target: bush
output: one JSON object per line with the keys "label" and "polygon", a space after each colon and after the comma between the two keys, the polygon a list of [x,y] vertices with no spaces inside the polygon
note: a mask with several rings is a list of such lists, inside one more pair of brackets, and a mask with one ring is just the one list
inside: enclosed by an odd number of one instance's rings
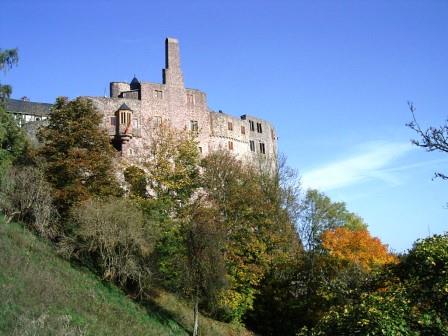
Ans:
{"label": "bush", "polygon": [[71,216],[74,227],[74,239],[64,239],[61,245],[63,252],[71,254],[73,253],[79,258],[86,262],[90,262],[101,274],[104,279],[116,282],[129,289],[136,289],[139,295],[150,286],[152,273],[149,257],[153,249],[153,232],[146,226],[142,212],[131,200],[111,198],[105,201],[95,200],[86,201],[72,210]]}
{"label": "bush", "polygon": [[43,237],[54,238],[57,234],[57,214],[56,210],[52,204],[51,189],[50,185],[46,181],[43,173],[40,169],[33,167],[12,167],[3,175],[0,181],[0,210],[6,215],[8,222],[12,219],[25,222],[33,230]]}

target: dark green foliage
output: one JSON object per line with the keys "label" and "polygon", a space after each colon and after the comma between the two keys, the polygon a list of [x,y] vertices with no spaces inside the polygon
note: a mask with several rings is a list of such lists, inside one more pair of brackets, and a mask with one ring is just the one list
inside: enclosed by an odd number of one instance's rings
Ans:
{"label": "dark green foliage", "polygon": [[0,176],[4,173],[5,169],[21,156],[25,152],[26,148],[26,141],[25,136],[23,132],[17,125],[17,124],[9,113],[8,114],[0,102]]}
{"label": "dark green foliage", "polygon": [[49,125],[41,129],[38,135],[40,140],[44,143],[40,153],[46,162],[46,174],[55,191],[55,202],[62,215],[66,215],[71,206],[92,196],[101,196],[118,195],[120,191],[113,174],[111,163],[114,151],[109,142],[108,135],[100,127],[101,117],[88,99],[78,98],[72,101],[62,98],[58,98],[50,115]]}

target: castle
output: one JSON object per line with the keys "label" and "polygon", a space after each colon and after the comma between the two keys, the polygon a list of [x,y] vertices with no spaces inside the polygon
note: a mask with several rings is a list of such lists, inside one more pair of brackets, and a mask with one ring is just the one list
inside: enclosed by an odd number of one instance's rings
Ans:
{"label": "castle", "polygon": [[[91,100],[96,108],[103,116],[103,126],[108,132],[112,143],[122,156],[131,161],[136,161],[143,156],[151,141],[154,130],[163,123],[168,123],[177,129],[191,131],[197,134],[197,139],[200,153],[204,156],[215,150],[222,149],[230,151],[242,160],[252,161],[256,156],[261,156],[275,160],[277,149],[277,139],[275,130],[269,122],[253,116],[243,115],[239,118],[220,112],[215,112],[208,107],[205,93],[196,89],[185,88],[180,62],[179,42],[172,38],[167,38],[165,42],[165,67],[162,72],[163,76],[162,83],[143,82],[134,77],[130,83],[122,82],[110,82],[110,97],[85,97]],[[19,113],[30,114],[26,111],[18,111],[10,110],[11,113]],[[31,106],[36,103],[29,102],[20,106]]]}
{"label": "castle", "polygon": [[204,155],[218,149],[226,149],[243,159],[249,159],[255,155],[264,155],[275,158],[277,147],[276,135],[275,130],[269,122],[253,116],[243,115],[239,118],[209,109],[205,92],[195,89],[185,88],[180,62],[179,42],[172,38],[167,38],[165,42],[165,55],[166,63],[163,72],[163,83],[155,83],[143,82],[134,77],[130,83],[120,82],[110,82],[110,97],[87,97],[93,101],[95,107],[104,115],[103,126],[108,129],[109,135],[116,148],[121,151],[122,155],[131,159],[144,153],[147,143],[151,137],[151,130],[164,122],[169,122],[173,127],[196,132],[200,152]]}

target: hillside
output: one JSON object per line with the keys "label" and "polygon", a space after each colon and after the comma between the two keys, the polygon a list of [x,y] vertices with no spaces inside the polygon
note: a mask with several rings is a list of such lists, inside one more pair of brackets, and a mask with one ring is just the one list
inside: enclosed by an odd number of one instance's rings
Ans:
{"label": "hillside", "polygon": [[[7,224],[0,216],[0,335],[179,335],[189,335],[192,315],[188,306],[169,293],[161,292],[153,303],[145,306],[135,303],[116,287],[102,281],[88,270],[72,265],[58,256],[52,247],[29,232],[20,225],[15,223]],[[201,335],[239,335],[247,332],[225,324],[203,318]]]}

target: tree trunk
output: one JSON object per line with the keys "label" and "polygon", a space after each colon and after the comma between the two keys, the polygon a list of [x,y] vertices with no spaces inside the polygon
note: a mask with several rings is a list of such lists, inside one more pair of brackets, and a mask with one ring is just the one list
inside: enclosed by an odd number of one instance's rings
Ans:
{"label": "tree trunk", "polygon": [[194,306],[194,321],[193,336],[198,336],[199,322],[199,313],[198,309],[199,301],[199,296],[197,292],[196,294]]}

